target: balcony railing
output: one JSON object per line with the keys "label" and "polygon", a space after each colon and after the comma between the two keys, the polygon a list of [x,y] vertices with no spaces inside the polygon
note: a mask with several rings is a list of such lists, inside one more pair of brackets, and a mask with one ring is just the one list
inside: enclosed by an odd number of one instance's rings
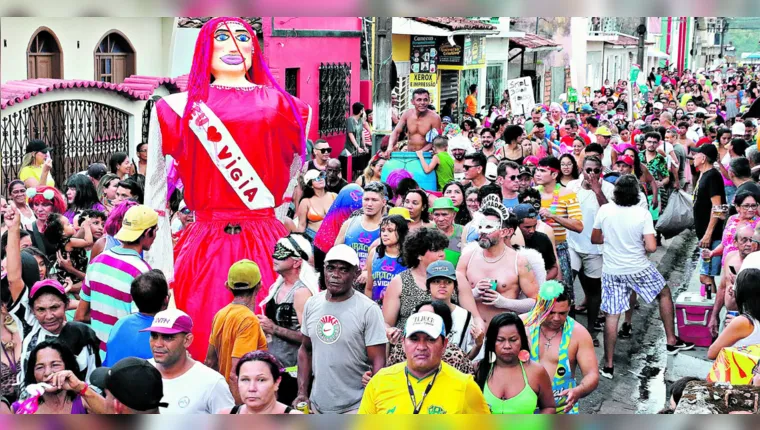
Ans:
{"label": "balcony railing", "polygon": [[595,36],[612,36],[616,34],[619,30],[619,25],[616,17],[591,17],[589,21],[589,34]]}

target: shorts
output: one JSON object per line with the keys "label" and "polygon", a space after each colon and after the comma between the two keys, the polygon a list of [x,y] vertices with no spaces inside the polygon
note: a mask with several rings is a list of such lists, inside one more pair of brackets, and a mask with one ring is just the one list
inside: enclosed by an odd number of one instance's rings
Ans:
{"label": "shorts", "polygon": [[586,277],[594,279],[598,279],[602,277],[603,257],[601,254],[592,254],[578,253],[572,247],[568,250],[570,251],[571,265],[573,271],[581,273],[581,269]]}
{"label": "shorts", "polygon": [[616,275],[603,273],[602,280],[602,297],[601,310],[612,315],[618,315],[623,313],[629,309],[631,292],[635,291],[647,303],[651,303],[658,295],[666,285],[666,283],[663,277],[651,263],[649,267],[637,273],[628,275]]}
{"label": "shorts", "polygon": [[[721,262],[722,258],[720,256],[716,256],[711,259],[709,263],[700,258],[701,263],[700,266],[700,275],[704,275],[712,277],[719,276],[721,272]],[[715,249],[721,244],[721,240],[716,240],[711,243],[711,250]]]}

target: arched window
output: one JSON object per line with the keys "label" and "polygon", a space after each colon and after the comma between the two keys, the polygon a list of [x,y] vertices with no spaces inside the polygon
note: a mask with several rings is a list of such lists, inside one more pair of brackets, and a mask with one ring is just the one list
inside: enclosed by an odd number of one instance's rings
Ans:
{"label": "arched window", "polygon": [[28,79],[46,78],[63,79],[63,66],[61,49],[56,36],[48,27],[40,27],[34,34],[31,39],[27,49],[28,67],[28,71],[27,75]]}
{"label": "arched window", "polygon": [[128,77],[135,74],[135,51],[128,39],[121,33],[114,30],[105,35],[101,40],[95,50],[95,80],[117,84],[121,83]]}

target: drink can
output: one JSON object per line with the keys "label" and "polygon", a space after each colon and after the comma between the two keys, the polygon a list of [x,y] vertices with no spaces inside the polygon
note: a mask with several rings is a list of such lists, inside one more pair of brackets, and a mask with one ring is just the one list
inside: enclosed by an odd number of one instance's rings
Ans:
{"label": "drink can", "polygon": [[730,315],[734,317],[738,317],[740,315],[738,311],[727,311],[727,315]]}
{"label": "drink can", "polygon": [[300,402],[296,405],[296,409],[300,411],[304,414],[310,414],[310,412],[309,407],[307,402]]}
{"label": "drink can", "polygon": [[498,286],[498,282],[494,279],[490,279],[491,289],[492,290],[496,291]]}
{"label": "drink can", "polygon": [[[705,263],[710,263],[712,259],[712,257],[706,257],[702,256],[704,257],[702,258]],[[703,254],[706,251],[710,251],[709,249],[705,248],[704,247],[701,251]]]}

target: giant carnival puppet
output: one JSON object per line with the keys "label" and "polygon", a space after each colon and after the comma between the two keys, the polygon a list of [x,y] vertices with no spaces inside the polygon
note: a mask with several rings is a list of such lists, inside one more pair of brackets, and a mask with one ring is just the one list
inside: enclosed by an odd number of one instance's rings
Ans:
{"label": "giant carnival puppet", "polygon": [[[265,64],[254,31],[246,22],[238,18],[214,18],[202,27],[195,48],[193,63],[186,92],[166,96],[157,102],[151,116],[146,194],[146,204],[160,212],[159,235],[147,258],[152,267],[162,270],[172,282],[176,306],[193,318],[195,339],[189,350],[195,359],[203,360],[206,354],[212,321],[217,311],[231,302],[232,296],[225,286],[229,266],[242,259],[257,261],[261,271],[261,286],[256,303],[267,296],[269,286],[275,281],[271,255],[278,240],[288,233],[274,213],[292,192],[295,174],[301,166],[311,115],[310,107],[287,93],[278,85]],[[172,251],[169,213],[167,202],[176,180],[182,180],[187,207],[195,212],[196,222],[189,225]],[[167,170],[167,155],[173,159]]]}

